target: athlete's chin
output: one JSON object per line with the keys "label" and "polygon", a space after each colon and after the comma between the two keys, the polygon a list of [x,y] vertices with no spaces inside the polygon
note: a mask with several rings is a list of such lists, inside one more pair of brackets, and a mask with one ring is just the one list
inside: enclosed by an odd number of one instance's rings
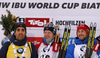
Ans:
{"label": "athlete's chin", "polygon": [[49,39],[51,37],[46,37],[46,39]]}
{"label": "athlete's chin", "polygon": [[84,38],[83,37],[79,37],[79,39],[83,40]]}
{"label": "athlete's chin", "polygon": [[20,40],[20,41],[24,39],[22,38],[17,39]]}

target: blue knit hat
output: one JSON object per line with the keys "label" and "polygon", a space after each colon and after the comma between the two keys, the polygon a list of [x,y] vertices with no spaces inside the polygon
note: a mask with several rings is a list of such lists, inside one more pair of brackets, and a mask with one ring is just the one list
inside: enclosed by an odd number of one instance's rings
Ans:
{"label": "blue knit hat", "polygon": [[19,22],[17,23],[16,23],[15,27],[15,31],[18,27],[22,27],[25,28],[26,31],[26,27],[24,23],[23,22]]}
{"label": "blue knit hat", "polygon": [[47,30],[51,31],[55,36],[56,31],[55,33],[55,31],[54,24],[51,22],[44,25],[44,31]]}

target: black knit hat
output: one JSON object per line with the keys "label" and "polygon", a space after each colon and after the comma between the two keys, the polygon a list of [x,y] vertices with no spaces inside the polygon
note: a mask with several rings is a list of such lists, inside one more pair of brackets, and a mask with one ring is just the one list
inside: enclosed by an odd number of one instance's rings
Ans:
{"label": "black knit hat", "polygon": [[19,27],[24,27],[26,31],[26,27],[24,23],[23,22],[19,22],[18,23],[17,22],[15,26],[15,30]]}
{"label": "black knit hat", "polygon": [[44,29],[44,31],[47,30],[51,31],[55,36],[56,31],[55,33],[55,30],[54,25],[51,21],[50,23],[45,24]]}

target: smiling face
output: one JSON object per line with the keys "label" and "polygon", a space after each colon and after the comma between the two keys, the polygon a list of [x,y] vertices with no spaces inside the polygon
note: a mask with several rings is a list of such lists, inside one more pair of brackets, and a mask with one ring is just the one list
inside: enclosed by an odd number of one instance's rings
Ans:
{"label": "smiling face", "polygon": [[15,32],[14,35],[15,35],[17,40],[21,40],[20,41],[24,39],[26,35],[26,31],[24,27],[18,27]]}
{"label": "smiling face", "polygon": [[85,30],[81,29],[77,31],[77,35],[79,39],[83,40],[88,37],[88,35]]}
{"label": "smiling face", "polygon": [[54,35],[51,31],[47,30],[45,30],[44,33],[44,38],[49,39],[54,37]]}

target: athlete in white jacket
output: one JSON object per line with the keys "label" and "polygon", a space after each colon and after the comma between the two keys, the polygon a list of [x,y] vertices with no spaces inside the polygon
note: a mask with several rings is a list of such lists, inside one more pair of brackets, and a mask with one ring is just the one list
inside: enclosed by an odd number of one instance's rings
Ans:
{"label": "athlete in white jacket", "polygon": [[[52,22],[45,24],[44,29],[44,37],[43,42],[36,46],[37,47],[38,45],[38,58],[57,58],[58,56],[58,52],[56,52],[52,51],[53,47],[54,40],[55,36],[55,30],[54,26]],[[55,53],[56,53],[56,54],[55,55]]]}

